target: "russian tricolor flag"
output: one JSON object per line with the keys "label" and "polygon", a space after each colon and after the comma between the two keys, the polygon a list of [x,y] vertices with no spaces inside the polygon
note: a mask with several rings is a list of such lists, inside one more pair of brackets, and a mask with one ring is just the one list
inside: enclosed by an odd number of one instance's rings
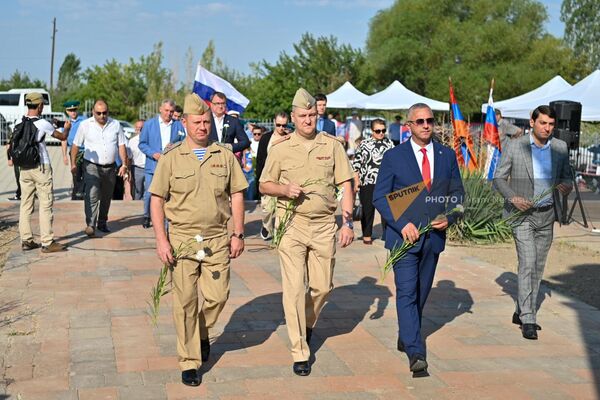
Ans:
{"label": "russian tricolor flag", "polygon": [[403,143],[409,139],[411,139],[410,138],[412,134],[409,127],[408,126],[403,124],[400,128],[400,143]]}
{"label": "russian tricolor flag", "polygon": [[498,127],[493,104],[493,80],[491,89],[490,87],[490,92],[486,114],[486,118],[483,133],[483,139],[488,142],[487,149],[487,157],[485,171],[485,175],[488,180],[492,180],[494,176],[495,170],[499,163],[501,154],[501,147]]}
{"label": "russian tricolor flag", "polygon": [[249,100],[232,86],[229,82],[221,78],[207,70],[198,64],[193,90],[193,92],[199,95],[206,103],[210,105],[210,97],[216,92],[223,92],[227,98],[226,105],[228,111],[232,110],[237,111],[241,114],[249,104]]}

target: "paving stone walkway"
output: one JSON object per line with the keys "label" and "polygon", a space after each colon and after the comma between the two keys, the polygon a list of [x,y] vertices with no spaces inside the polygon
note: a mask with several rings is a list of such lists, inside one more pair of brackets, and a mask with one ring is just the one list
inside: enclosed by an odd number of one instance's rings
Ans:
{"label": "paving stone walkway", "polygon": [[[181,385],[175,350],[175,335],[170,311],[171,295],[165,296],[158,324],[155,328],[146,314],[150,288],[155,282],[161,264],[155,256],[152,230],[141,229],[140,202],[114,202],[111,209],[110,234],[90,240],[83,233],[83,205],[79,202],[56,202],[54,227],[61,241],[69,244],[68,253],[44,255],[36,251],[22,253],[16,241],[0,279],[0,399],[145,399],[456,399],[600,399],[600,310],[548,289],[538,319],[543,328],[538,341],[526,341],[510,320],[516,288],[515,274],[473,258],[461,256],[461,248],[449,246],[441,258],[424,320],[431,377],[414,379],[409,374],[406,356],[395,350],[397,330],[392,276],[380,284],[377,258],[381,263],[387,255],[379,240],[371,247],[356,241],[349,249],[338,249],[334,289],[315,330],[311,347],[315,355],[312,374],[307,378],[293,375],[281,303],[281,279],[276,255],[258,237],[260,212],[248,210],[246,229],[248,236],[246,252],[232,263],[231,295],[214,334],[211,360],[202,367],[202,385],[196,389]],[[17,220],[18,204],[0,203],[0,218]]]}

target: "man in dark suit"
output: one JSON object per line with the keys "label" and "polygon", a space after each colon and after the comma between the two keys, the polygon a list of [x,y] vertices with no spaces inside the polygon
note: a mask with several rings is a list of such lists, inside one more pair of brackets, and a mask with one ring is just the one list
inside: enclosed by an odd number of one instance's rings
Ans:
{"label": "man in dark suit", "polygon": [[240,152],[250,147],[250,141],[239,120],[236,118],[226,114],[226,109],[227,99],[224,93],[216,92],[211,97],[211,110],[213,115],[209,140],[216,142],[231,144],[234,153]]}
{"label": "man in dark suit", "polygon": [[333,136],[336,136],[336,127],[334,122],[328,119],[326,111],[327,99],[325,95],[320,93],[315,96],[318,118],[317,116],[317,132],[323,131]]}
{"label": "man in dark suit", "polygon": [[[385,247],[390,250],[401,245],[405,241],[415,244],[404,257],[393,266],[396,289],[396,302],[399,327],[398,350],[406,352],[409,358],[410,370],[415,374],[427,375],[427,365],[424,341],[421,335],[421,324],[423,308],[431,288],[439,256],[445,247],[446,228],[456,220],[457,215],[453,213],[445,215],[462,202],[464,191],[455,154],[452,150],[432,141],[434,120],[432,111],[426,104],[417,103],[408,110],[408,125],[413,133],[410,140],[386,152],[382,161],[374,192],[374,204],[387,224]],[[397,220],[393,216],[391,209],[386,197],[390,193],[419,183],[424,182],[424,188]],[[433,229],[428,233],[420,235],[418,227],[424,227],[430,223]]]}
{"label": "man in dark suit", "polygon": [[[553,237],[553,225],[558,213],[557,204],[554,200],[555,188],[564,195],[568,194],[572,188],[568,149],[566,143],[560,139],[551,137],[556,119],[555,110],[543,104],[534,110],[530,119],[531,133],[507,142],[507,147],[503,147],[500,162],[494,177],[494,185],[505,199],[505,215],[510,215],[518,211],[526,213],[513,221],[513,232],[518,258],[518,294],[515,311],[512,318],[512,322],[521,326],[523,338],[534,340],[538,338],[537,330],[541,329],[536,323],[537,299],[546,259]],[[537,200],[534,205],[532,198]]]}
{"label": "man in dark suit", "polygon": [[185,135],[185,131],[183,126],[180,121],[173,120],[173,116],[175,105],[174,100],[166,99],[162,103],[159,109],[159,114],[155,117],[150,119],[144,124],[140,135],[138,148],[146,155],[145,170],[145,177],[146,189],[144,195],[144,215],[143,228],[149,228],[151,225],[150,212],[150,201],[151,195],[148,190],[152,181],[157,163],[168,144],[178,142],[184,139]]}

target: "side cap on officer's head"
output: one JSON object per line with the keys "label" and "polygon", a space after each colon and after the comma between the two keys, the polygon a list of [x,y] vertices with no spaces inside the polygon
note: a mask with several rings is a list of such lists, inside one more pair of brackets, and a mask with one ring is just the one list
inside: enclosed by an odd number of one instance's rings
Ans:
{"label": "side cap on officer's head", "polygon": [[32,93],[28,93],[25,97],[25,104],[28,105],[38,105],[44,102],[43,95],[37,92],[30,92]]}
{"label": "side cap on officer's head", "polygon": [[304,109],[309,109],[315,106],[316,104],[314,97],[303,88],[299,88],[296,93],[293,99],[292,106]]}
{"label": "side cap on officer's head", "polygon": [[80,101],[75,100],[71,100],[64,103],[63,102],[63,107],[68,110],[71,110],[78,109],[80,105]]}
{"label": "side cap on officer's head", "polygon": [[204,114],[210,110],[209,106],[195,93],[192,93],[185,96],[184,102],[183,113],[189,115],[200,115]]}

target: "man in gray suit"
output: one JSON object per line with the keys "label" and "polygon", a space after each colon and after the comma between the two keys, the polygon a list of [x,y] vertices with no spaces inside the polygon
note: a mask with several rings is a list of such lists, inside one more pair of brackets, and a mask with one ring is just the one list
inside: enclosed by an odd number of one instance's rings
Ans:
{"label": "man in gray suit", "polygon": [[538,339],[537,330],[542,329],[536,324],[537,298],[547,255],[553,239],[553,224],[558,214],[554,188],[563,194],[568,194],[571,189],[571,173],[569,163],[569,155],[566,143],[559,139],[551,137],[556,119],[555,110],[543,104],[534,110],[530,119],[531,133],[514,140],[504,149],[494,179],[494,184],[505,200],[505,214],[511,214],[519,210],[524,212],[523,216],[516,219],[512,224],[518,259],[518,295],[515,314],[512,322],[521,326],[523,338],[534,340]]}

